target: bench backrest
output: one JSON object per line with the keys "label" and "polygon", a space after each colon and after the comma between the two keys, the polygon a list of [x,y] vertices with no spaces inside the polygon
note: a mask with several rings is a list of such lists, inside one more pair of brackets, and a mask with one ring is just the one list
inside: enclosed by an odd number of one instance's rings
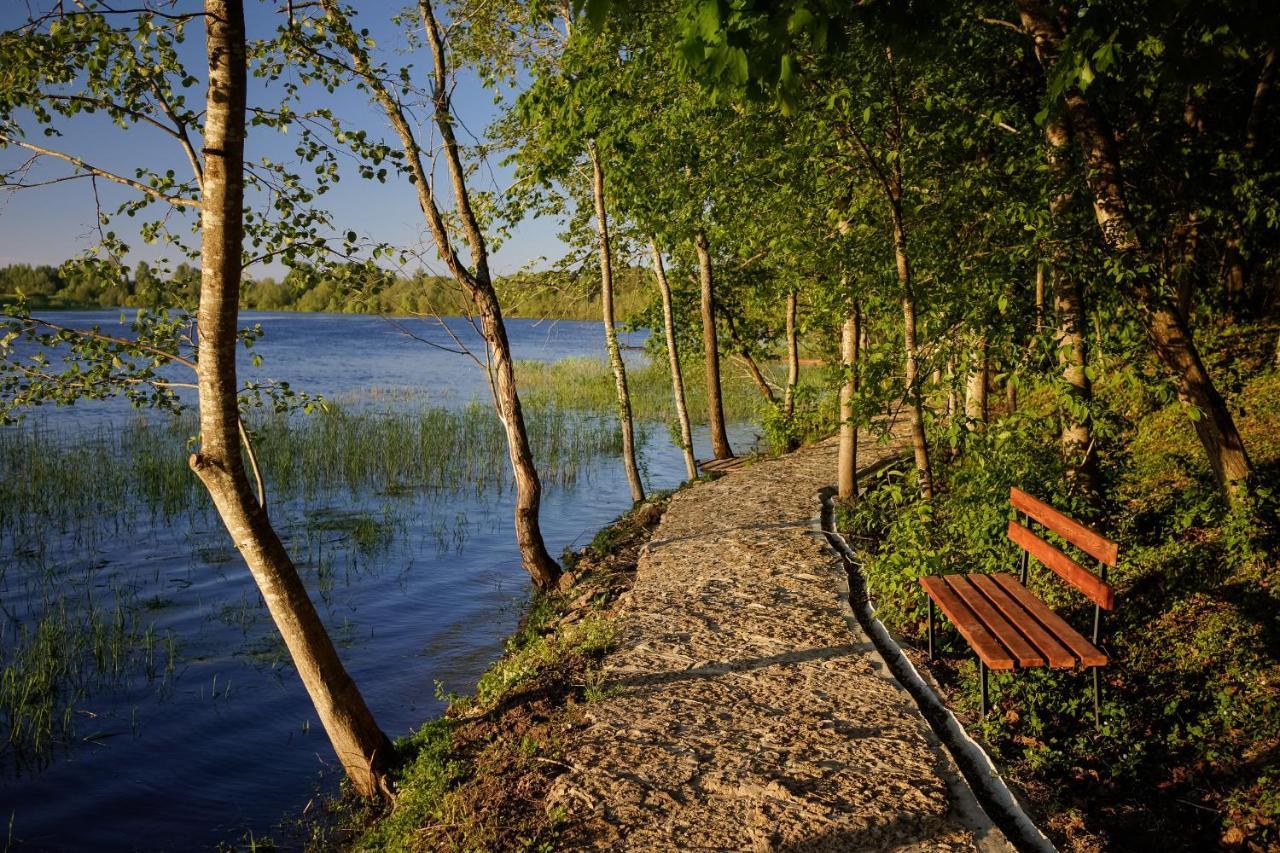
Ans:
{"label": "bench backrest", "polygon": [[[1114,588],[1102,578],[1082,566],[1075,560],[1038,536],[1027,527],[1016,521],[1010,521],[1007,532],[1009,539],[1046,566],[1101,608],[1111,610],[1115,605]],[[1118,545],[1020,489],[1011,488],[1010,501],[1014,509],[1062,537],[1085,553],[1099,560],[1103,565],[1114,567],[1118,559]]]}

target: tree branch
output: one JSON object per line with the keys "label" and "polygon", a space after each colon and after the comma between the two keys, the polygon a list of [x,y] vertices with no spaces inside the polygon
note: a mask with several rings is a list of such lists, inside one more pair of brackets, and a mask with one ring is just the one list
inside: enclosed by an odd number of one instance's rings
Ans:
{"label": "tree branch", "polygon": [[159,190],[137,181],[91,165],[77,157],[13,138],[4,134],[0,134],[0,142],[15,145],[42,155],[53,157],[72,164],[87,174],[91,174],[137,190],[152,197],[174,205],[198,208],[200,204],[198,200],[167,195]]}

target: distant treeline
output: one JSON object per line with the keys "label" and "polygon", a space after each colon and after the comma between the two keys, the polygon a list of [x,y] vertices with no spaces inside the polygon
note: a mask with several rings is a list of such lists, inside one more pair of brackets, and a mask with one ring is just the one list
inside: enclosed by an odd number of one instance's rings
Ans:
{"label": "distant treeline", "polygon": [[[270,277],[244,280],[240,301],[241,307],[250,310],[382,314],[397,315],[426,314],[454,315],[466,312],[469,306],[453,279],[421,273],[408,277],[384,273],[370,275],[365,269],[352,269],[321,277],[304,271],[292,271],[281,280]],[[144,261],[134,267],[117,269],[72,265],[63,266],[18,264],[0,268],[0,305],[14,301],[20,293],[35,309],[80,309],[106,307],[196,306],[201,271],[186,263],[178,265],[170,274],[162,275]],[[599,275],[544,271],[499,277],[495,283],[505,314],[518,317],[550,317],[588,320],[600,318]],[[641,268],[624,268],[615,272],[615,314],[622,322],[642,311],[651,298],[651,273]]]}

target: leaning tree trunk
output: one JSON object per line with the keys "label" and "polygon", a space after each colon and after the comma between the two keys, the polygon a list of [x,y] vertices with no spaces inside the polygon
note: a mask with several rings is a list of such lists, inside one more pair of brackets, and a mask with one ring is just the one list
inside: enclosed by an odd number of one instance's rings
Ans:
{"label": "leaning tree trunk", "polygon": [[514,361],[500,306],[489,272],[487,247],[467,190],[465,172],[453,127],[449,97],[450,89],[442,34],[430,0],[419,0],[417,5],[433,58],[433,120],[441,136],[457,214],[469,245],[473,269],[468,269],[458,255],[434,193],[432,175],[423,163],[423,153],[402,104],[368,58],[367,41],[353,30],[335,0],[320,0],[330,27],[339,44],[349,52],[354,69],[397,133],[418,201],[438,251],[456,282],[466,290],[477,310],[491,363],[491,381],[496,411],[505,429],[515,488],[515,534],[524,567],[539,590],[555,589],[563,571],[547,550],[540,528],[541,485],[531,450],[516,385]]}
{"label": "leaning tree trunk", "polygon": [[905,389],[909,412],[912,441],[921,497],[927,501],[933,498],[933,481],[924,423],[922,393],[919,371],[919,357],[916,336],[916,310],[907,245],[907,236],[898,205],[895,201],[891,206],[896,266],[900,286],[904,325],[905,372]]}
{"label": "leaning tree trunk", "polygon": [[971,355],[972,365],[967,377],[966,386],[965,409],[969,429],[974,429],[988,421],[989,352],[989,343],[986,335],[979,335],[974,338]]}
{"label": "leaning tree trunk", "polygon": [[243,156],[245,129],[246,77],[245,30],[241,0],[205,0],[209,83],[204,129],[205,158],[201,202],[202,270],[198,316],[198,379],[201,447],[190,459],[190,465],[208,491],[223,522],[245,560],[338,757],[357,792],[366,797],[387,791],[385,779],[392,756],[391,743],[378,727],[355,684],[343,666],[294,565],[252,491],[241,450],[236,355],[243,230]]}
{"label": "leaning tree trunk", "polygon": [[724,417],[720,376],[720,358],[717,338],[714,287],[709,245],[705,232],[700,230],[696,233],[694,242],[698,259],[701,290],[701,312],[708,405],[708,415],[713,455],[716,459],[729,459],[734,456],[728,441]]}
{"label": "leaning tree trunk", "polygon": [[625,369],[618,342],[614,313],[611,250],[605,199],[604,173],[596,145],[592,142],[589,149],[593,170],[593,191],[599,238],[602,310],[607,352],[615,380],[618,414],[621,427],[623,460],[633,502],[637,503],[644,500],[644,491],[636,460],[632,412]]}
{"label": "leaning tree trunk", "polygon": [[845,373],[839,396],[840,416],[837,481],[838,497],[843,500],[854,500],[858,495],[857,474],[858,429],[855,417],[855,398],[858,391],[859,345],[861,318],[859,304],[854,302],[842,326],[841,345],[842,368]]}
{"label": "leaning tree trunk", "polygon": [[562,575],[561,568],[547,550],[540,528],[541,485],[527,434],[515,376],[514,357],[506,332],[498,299],[487,278],[473,290],[473,301],[481,317],[481,328],[490,351],[493,368],[493,383],[498,414],[505,430],[516,493],[514,516],[516,538],[524,567],[537,587],[543,590],[555,589]]}
{"label": "leaning tree trunk", "polygon": [[773,390],[763,372],[754,358],[749,345],[738,332],[735,321],[731,312],[725,310],[724,314],[731,337],[741,359],[746,367],[762,397],[770,404],[775,404],[776,400]]}
{"label": "leaning tree trunk", "polygon": [[661,253],[655,237],[650,239],[655,274],[662,301],[664,329],[666,339],[676,412],[681,434],[681,446],[689,480],[695,479],[698,475],[696,459],[693,450],[691,425],[687,409],[680,360],[677,346],[671,290],[666,276]]}
{"label": "leaning tree trunk", "polygon": [[788,291],[787,299],[785,325],[785,331],[787,343],[787,365],[788,369],[783,406],[784,415],[789,419],[794,413],[795,396],[799,378],[799,358],[797,324],[798,293],[794,288]]}
{"label": "leaning tree trunk", "polygon": [[[1086,318],[1082,288],[1078,280],[1066,272],[1065,252],[1058,242],[1050,255],[1053,294],[1058,326],[1056,334],[1058,358],[1068,398],[1062,417],[1061,442],[1068,485],[1088,496],[1096,497],[1098,490],[1097,454],[1087,412],[1092,403],[1092,388],[1088,370],[1088,344],[1086,332]],[[1056,186],[1050,205],[1050,222],[1059,230],[1073,199],[1070,183],[1068,154],[1069,134],[1066,119],[1055,112],[1050,117],[1045,129],[1050,175]]]}
{"label": "leaning tree trunk", "polygon": [[[1124,175],[1113,134],[1081,90],[1074,86],[1063,94],[1074,137],[1083,158],[1085,180],[1091,194],[1095,216],[1105,246],[1129,274],[1126,291],[1157,355],[1174,378],[1180,399],[1200,414],[1192,420],[1219,486],[1232,504],[1242,501],[1250,490],[1254,470],[1229,408],[1207,372],[1186,323],[1141,263],[1145,254],[1124,193]],[[1051,74],[1064,36],[1062,25],[1040,0],[1014,0],[1024,28],[1033,39],[1038,59]]]}

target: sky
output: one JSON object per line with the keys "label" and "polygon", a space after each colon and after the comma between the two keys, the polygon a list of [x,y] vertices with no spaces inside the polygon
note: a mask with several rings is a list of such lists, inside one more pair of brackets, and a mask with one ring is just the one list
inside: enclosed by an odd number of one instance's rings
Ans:
{"label": "sky", "polygon": [[[14,191],[0,189],[0,266],[16,263],[57,264],[96,243],[94,188],[86,179]],[[444,273],[409,182],[390,174],[386,186],[361,179],[352,168],[320,202],[332,212],[339,230],[353,230],[365,238],[414,249],[430,272]],[[54,124],[64,135],[50,142],[36,128],[29,141],[71,153],[96,166],[131,176],[138,165],[190,176],[190,167],[173,138],[145,125],[119,129],[103,116],[61,119]],[[544,218],[522,221],[491,258],[491,268],[500,275],[526,268],[546,268],[566,251],[557,237],[561,223]],[[405,5],[399,0],[365,0],[355,24],[369,29],[377,42],[380,55],[393,63],[412,64],[423,84],[431,58],[424,48],[408,54],[406,34],[389,19]],[[452,97],[464,145],[474,141],[499,114],[493,95],[471,73],[462,73]],[[352,86],[330,93],[317,89],[307,100],[327,106],[351,124],[394,143],[385,115]],[[263,156],[286,162],[294,161],[295,140],[272,130],[251,128],[246,145],[247,160]],[[204,107],[203,30],[196,25],[188,30],[183,59],[202,83],[189,90],[189,102]],[[268,37],[278,24],[281,3],[246,0],[248,38]],[[472,174],[472,191],[504,192],[511,181],[511,170],[492,157]],[[119,216],[112,227],[133,249],[127,262],[154,261],[165,252],[136,238],[139,222]],[[0,0],[0,27],[11,28],[25,21],[28,7],[43,9],[51,0]],[[104,209],[113,209],[134,191],[98,180],[98,192]],[[69,175],[73,167],[47,158],[28,175],[28,180]],[[250,76],[250,104],[271,105],[273,94],[262,81]],[[28,151],[0,148],[0,172],[28,160]],[[278,264],[250,268],[248,276],[282,275],[283,267]],[[430,138],[430,129],[420,126],[425,114],[418,116],[421,140]],[[199,6],[191,0],[178,0],[181,10]],[[439,192],[447,197],[447,181],[439,181]]]}

